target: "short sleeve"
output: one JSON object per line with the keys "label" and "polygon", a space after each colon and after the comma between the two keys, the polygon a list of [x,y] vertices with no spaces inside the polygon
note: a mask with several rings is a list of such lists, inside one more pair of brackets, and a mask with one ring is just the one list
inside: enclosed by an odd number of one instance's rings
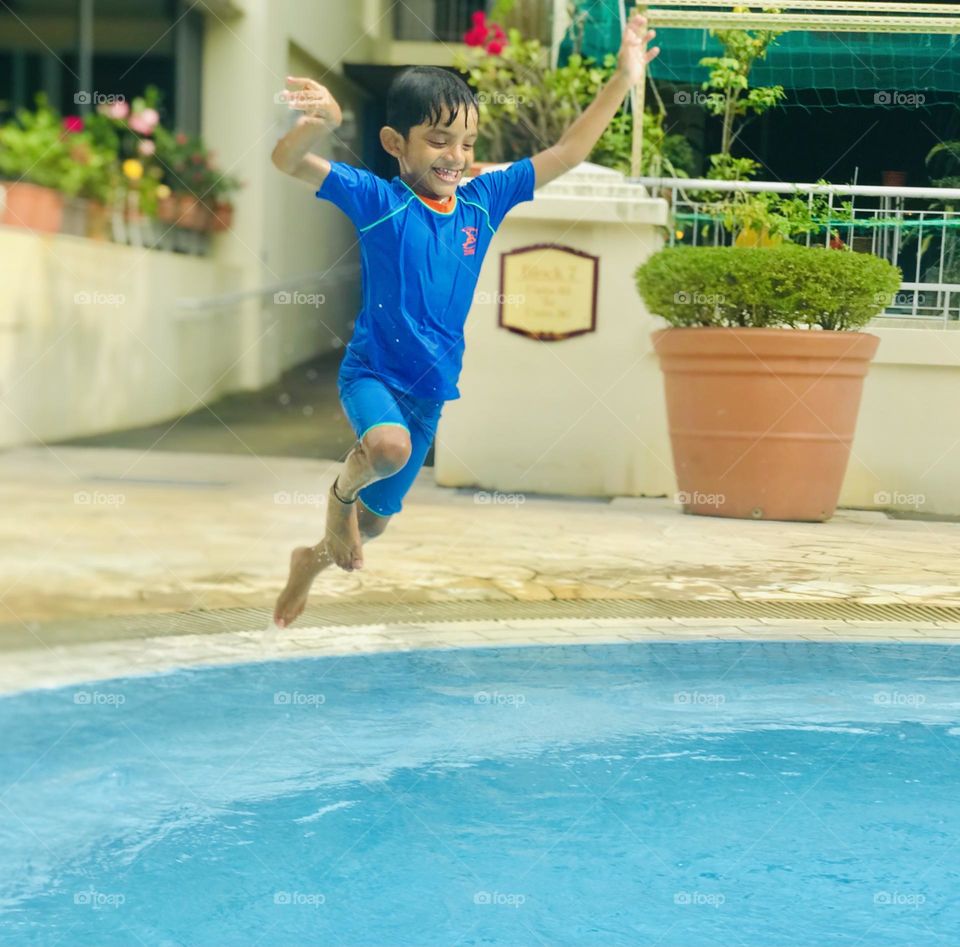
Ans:
{"label": "short sleeve", "polygon": [[360,231],[364,229],[391,212],[396,202],[396,196],[386,181],[367,170],[354,167],[344,162],[330,161],[330,171],[315,194],[319,198],[330,201],[344,212]]}
{"label": "short sleeve", "polygon": [[512,163],[509,167],[479,174],[463,187],[463,191],[469,189],[486,209],[489,215],[491,226],[496,229],[511,208],[534,197],[535,172],[530,158],[526,157]]}

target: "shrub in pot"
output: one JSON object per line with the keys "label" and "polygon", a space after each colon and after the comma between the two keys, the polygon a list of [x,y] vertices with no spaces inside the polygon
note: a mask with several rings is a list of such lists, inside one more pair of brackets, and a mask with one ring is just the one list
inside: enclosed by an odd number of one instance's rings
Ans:
{"label": "shrub in pot", "polygon": [[848,462],[866,372],[879,344],[879,337],[861,331],[901,286],[899,268],[871,255],[787,243],[777,247],[670,247],[657,252],[636,270],[637,287],[650,312],[665,318],[671,327],[654,332],[653,341],[664,374],[669,427],[677,481],[684,513],[776,520],[823,521],[833,516]]}
{"label": "shrub in pot", "polygon": [[69,132],[62,124],[60,116],[47,105],[44,96],[38,95],[36,111],[23,108],[17,110],[16,119],[0,127],[0,222],[41,232],[54,233],[60,230],[63,213],[62,185],[71,168],[67,139]]}

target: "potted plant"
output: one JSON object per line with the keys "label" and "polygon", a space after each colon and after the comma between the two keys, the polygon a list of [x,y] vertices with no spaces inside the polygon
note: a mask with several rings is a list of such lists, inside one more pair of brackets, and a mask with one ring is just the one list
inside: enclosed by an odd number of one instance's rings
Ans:
{"label": "potted plant", "polygon": [[35,112],[22,108],[17,110],[15,119],[0,127],[0,222],[41,232],[54,233],[60,231],[63,215],[64,194],[61,189],[70,173],[70,157],[66,140],[71,132],[63,124],[59,115],[47,105],[45,96],[37,95]]}
{"label": "potted plant", "polygon": [[157,155],[166,172],[165,181],[172,193],[160,206],[161,218],[186,229],[203,231],[228,229],[232,222],[232,205],[229,198],[240,186],[239,181],[219,170],[214,161],[214,155],[205,146],[200,138],[159,128],[156,135]]}
{"label": "potted plant", "polygon": [[[616,68],[616,56],[609,54],[600,63],[574,52],[561,67],[549,67],[549,50],[537,39],[525,39],[517,28],[505,30],[479,11],[473,14],[473,26],[463,37],[469,52],[455,54],[454,63],[477,94],[481,120],[475,160],[468,170],[470,177],[482,171],[485,166],[518,160],[543,148],[543,142],[556,141],[589,104]],[[644,132],[643,173],[658,176],[665,173],[680,177],[689,175],[695,163],[692,147],[682,135],[667,133],[664,127],[665,112],[662,106],[658,113],[644,111]],[[589,156],[591,161],[629,174],[632,143],[632,114],[622,109],[607,127]],[[510,5],[500,2],[492,15]]]}
{"label": "potted plant", "polygon": [[651,256],[636,272],[638,289],[649,310],[665,319],[670,327],[653,332],[653,343],[664,374],[670,436],[680,497],[684,513],[775,520],[826,521],[834,513],[848,461],[865,374],[879,344],[879,337],[860,331],[900,287],[901,271],[886,261],[868,254],[788,243],[773,247],[668,247]]}

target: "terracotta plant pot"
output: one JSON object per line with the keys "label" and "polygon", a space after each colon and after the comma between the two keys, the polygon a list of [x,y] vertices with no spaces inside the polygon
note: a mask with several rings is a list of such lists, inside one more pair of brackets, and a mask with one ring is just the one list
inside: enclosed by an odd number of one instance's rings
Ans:
{"label": "terracotta plant pot", "polygon": [[212,215],[211,230],[215,232],[223,232],[228,230],[232,227],[234,206],[230,203],[218,202],[213,209]]}
{"label": "terracotta plant pot", "polygon": [[166,224],[173,224],[177,220],[178,214],[177,205],[178,203],[176,195],[171,195],[158,201],[157,208],[157,219]]}
{"label": "terracotta plant pot", "polygon": [[727,517],[816,522],[828,520],[835,511],[850,453],[865,375],[879,344],[879,336],[858,332],[791,329],[694,327],[662,329],[651,336],[664,373],[669,429],[680,499],[685,513]]}
{"label": "terracotta plant pot", "polygon": [[213,219],[208,207],[193,195],[184,193],[174,193],[168,197],[158,201],[157,214],[157,219],[166,224],[172,224],[178,227],[189,230],[204,231],[210,230]]}
{"label": "terracotta plant pot", "polygon": [[24,227],[37,232],[56,233],[60,231],[62,223],[64,198],[62,193],[53,189],[21,181],[9,183],[4,182],[0,183],[0,223],[12,226]]}
{"label": "terracotta plant pot", "polygon": [[179,194],[177,207],[178,215],[176,223],[181,228],[198,231],[206,231],[211,228],[212,216],[207,206],[195,196],[187,194]]}

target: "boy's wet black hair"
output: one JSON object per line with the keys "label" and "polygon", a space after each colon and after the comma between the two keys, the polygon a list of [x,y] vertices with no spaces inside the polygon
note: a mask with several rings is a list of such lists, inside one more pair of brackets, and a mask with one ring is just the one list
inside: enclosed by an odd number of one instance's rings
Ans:
{"label": "boy's wet black hair", "polygon": [[411,127],[422,123],[439,124],[445,110],[449,110],[450,116],[447,126],[456,121],[462,107],[466,115],[471,108],[479,110],[477,99],[467,84],[455,73],[436,66],[417,66],[406,69],[394,78],[388,92],[386,110],[386,124],[393,128],[406,138]]}

